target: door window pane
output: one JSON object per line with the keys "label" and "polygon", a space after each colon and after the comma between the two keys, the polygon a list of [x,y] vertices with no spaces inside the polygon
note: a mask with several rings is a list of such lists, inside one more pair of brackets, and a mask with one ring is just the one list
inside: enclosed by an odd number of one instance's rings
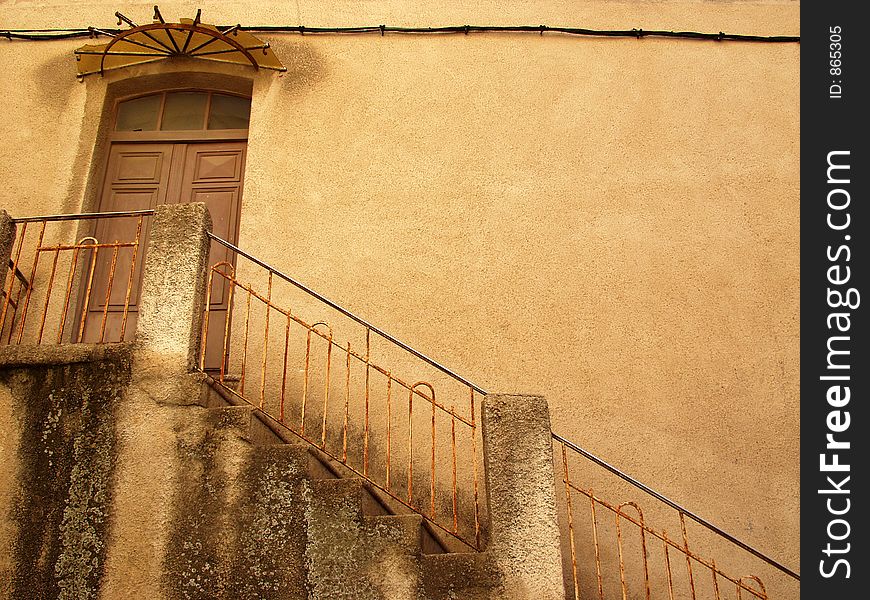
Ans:
{"label": "door window pane", "polygon": [[250,112],[250,99],[227,95],[219,94],[213,94],[208,122],[208,129],[247,129],[249,124]]}
{"label": "door window pane", "polygon": [[203,128],[207,94],[200,92],[175,92],[166,94],[166,99],[161,127],[162,130],[195,130]]}
{"label": "door window pane", "polygon": [[157,119],[161,101],[161,95],[153,95],[121,102],[119,105],[116,127],[117,131],[151,131],[156,129],[157,123]]}

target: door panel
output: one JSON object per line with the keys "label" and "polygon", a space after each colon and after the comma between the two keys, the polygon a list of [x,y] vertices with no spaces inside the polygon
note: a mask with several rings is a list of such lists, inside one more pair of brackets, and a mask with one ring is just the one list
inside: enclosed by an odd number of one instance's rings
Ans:
{"label": "door panel", "polygon": [[[100,205],[100,212],[128,211],[150,209],[165,201],[169,182],[174,144],[115,144],[111,148]],[[118,340],[123,323],[123,314],[133,253],[132,248],[120,248],[114,258],[114,273],[112,267],[114,252],[112,248],[100,248],[92,250],[83,250],[79,258],[82,281],[79,307],[88,304],[81,342],[94,343],[103,340]],[[138,218],[120,218],[97,220],[93,236],[98,243],[127,242],[135,240]],[[129,341],[134,337],[142,270],[144,244],[140,244],[136,258],[136,268],[133,275],[124,339]],[[151,218],[145,218],[140,239],[147,239]],[[110,278],[112,282],[107,309],[106,298]],[[71,334],[75,340],[80,333],[77,327]],[[93,264],[93,276],[89,275]]]}
{"label": "door panel", "polygon": [[[239,214],[246,150],[246,144],[237,142],[191,144],[187,145],[184,162],[181,202],[205,202],[212,217],[214,234],[234,244],[238,241]],[[206,354],[206,370],[219,369],[223,348],[223,339],[228,316],[228,301],[229,285],[224,278],[215,274],[211,292]],[[209,267],[223,261],[235,265],[234,257],[228,249],[222,245],[212,241],[208,262]]]}
{"label": "door panel", "polygon": [[[212,217],[214,234],[235,244],[237,239],[246,147],[246,142],[212,142],[208,143],[144,143],[112,144],[100,206],[100,212],[150,209],[164,203],[205,202]],[[83,341],[119,340],[133,251],[122,247],[114,257],[111,247],[95,250],[84,250],[79,260],[82,285],[80,306],[87,302]],[[218,276],[213,287],[210,305],[209,334],[206,367],[212,370],[219,367],[227,315],[228,285]],[[134,339],[145,247],[151,219],[145,218],[133,278],[124,339]],[[135,240],[137,218],[99,219],[93,235],[101,243]],[[221,261],[234,262],[230,250],[213,242],[208,261],[209,266]],[[94,260],[94,271],[90,294],[85,300],[90,264]],[[114,258],[115,265],[107,311],[106,296]]]}

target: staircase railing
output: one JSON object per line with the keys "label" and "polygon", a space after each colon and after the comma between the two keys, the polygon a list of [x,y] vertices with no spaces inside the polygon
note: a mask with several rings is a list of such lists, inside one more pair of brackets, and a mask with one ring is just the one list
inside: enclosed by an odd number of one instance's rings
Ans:
{"label": "staircase railing", "polygon": [[[568,587],[574,598],[688,598],[759,598],[797,598],[800,575],[561,436],[553,433],[557,477],[561,478],[562,487],[559,496],[563,526],[568,531],[564,541]],[[635,499],[638,491],[658,501],[646,511]],[[688,523],[696,525],[693,537],[701,538],[700,542],[690,546]],[[774,586],[767,586],[758,574],[760,569],[765,570],[765,580],[774,579]],[[725,559],[720,563],[710,557],[715,554]],[[705,548],[704,555],[693,549],[699,546]],[[755,573],[740,577],[733,572]],[[605,498],[625,498],[621,503]]]}
{"label": "staircase railing", "polygon": [[[481,532],[486,506],[480,502],[483,484],[479,419],[485,390],[289,276],[209,232],[210,238],[230,251],[229,260],[210,266],[199,369],[213,374],[224,389],[263,410],[290,431],[465,546],[482,551]],[[794,598],[800,575],[566,439],[553,433],[559,496],[567,592],[574,597],[714,598]],[[12,219],[18,228],[11,246],[7,278],[0,297],[0,344],[122,341],[136,328],[127,324],[143,256],[140,248],[152,210],[124,212],[57,215]],[[79,221],[105,222],[132,218],[130,240],[103,242],[90,235],[76,240],[82,229],[47,232],[48,223]],[[640,491],[658,501],[645,511],[633,498],[617,504],[611,497],[635,497],[612,481]],[[690,547],[687,523],[694,523],[709,536],[694,545],[704,547],[703,554]],[[757,574],[738,577],[728,573],[758,571],[758,565],[769,569],[765,584]],[[86,312],[93,312],[92,331],[86,331]],[[735,558],[735,547],[757,562]],[[588,520],[581,518],[579,501],[588,506]],[[651,560],[655,545],[661,548],[660,560]],[[111,316],[117,322],[113,332],[106,326]],[[721,565],[708,556],[726,556]],[[616,480],[601,479],[601,472],[614,476]]]}
{"label": "staircase railing", "polygon": [[[16,218],[12,220],[16,227],[9,260],[9,268],[0,299],[0,344],[27,344],[91,342],[102,343],[122,341],[131,337],[135,327],[130,323],[131,305],[136,303],[137,278],[142,260],[140,246],[144,233],[145,220],[153,214],[153,210],[122,212],[66,214]],[[123,223],[124,240],[112,233],[112,238],[101,240],[109,222]],[[81,225],[85,222],[94,222],[83,237]]]}
{"label": "staircase railing", "polygon": [[209,267],[200,369],[214,373],[219,384],[264,411],[312,446],[460,542],[474,549],[481,549],[481,467],[477,449],[482,445],[479,423],[481,388],[275,268],[211,233],[211,239],[227,248],[233,257]]}
{"label": "staircase railing", "polygon": [[[212,265],[209,270],[200,369],[213,373],[221,386],[268,413],[299,437],[463,544],[480,551],[483,508],[480,502],[482,479],[478,454],[480,401],[488,392],[286,274],[211,233],[210,238],[230,251],[233,259]],[[793,597],[793,592],[771,594],[756,574],[740,577],[689,546],[687,519],[713,535],[699,544],[711,553],[725,554],[735,569],[754,568],[744,559],[731,560],[736,547],[792,582],[800,582],[798,574],[557,434],[553,433],[557,477],[561,480],[559,506],[565,541],[566,589],[575,598],[608,597],[726,598],[734,591],[737,598]],[[606,499],[607,493],[626,496],[610,482],[593,491],[594,475],[579,475],[581,459],[659,501],[646,515],[634,499],[618,503]],[[663,528],[652,527],[653,517],[663,517],[666,509],[677,515],[670,522],[672,536]],[[588,504],[590,520],[582,526],[576,500],[581,497]],[[652,544],[660,545],[661,561],[651,560]],[[456,440],[465,440],[468,453],[463,457]],[[614,519],[603,519],[602,511]]]}

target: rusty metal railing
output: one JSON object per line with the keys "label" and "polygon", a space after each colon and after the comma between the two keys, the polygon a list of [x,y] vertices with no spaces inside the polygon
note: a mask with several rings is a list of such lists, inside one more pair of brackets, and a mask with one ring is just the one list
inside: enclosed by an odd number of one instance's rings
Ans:
{"label": "rusty metal railing", "polygon": [[[554,444],[558,475],[563,485],[561,498],[562,516],[567,532],[567,587],[575,598],[650,598],[655,597],[700,599],[749,598],[764,600],[783,597],[794,598],[801,579],[798,574],[588,452],[554,433]],[[576,472],[591,465],[617,476],[619,483],[628,483],[631,489],[639,490],[659,501],[653,507],[659,520],[668,522],[678,532],[670,537],[666,529],[651,526],[649,517],[637,502],[629,500],[618,503],[606,500],[605,495],[614,495],[616,486],[602,478]],[[756,574],[739,577],[732,575],[713,559],[704,556],[690,548],[687,521],[701,526],[708,535],[702,545],[712,553],[718,550],[738,568],[766,569],[778,579],[773,593]],[[737,548],[746,552],[746,557],[733,558]],[[590,481],[594,478],[603,490],[593,490]]]}
{"label": "rusty metal railing", "polygon": [[[108,342],[122,341],[129,337],[134,328],[130,326],[131,303],[137,302],[137,266],[141,266],[141,243],[144,221],[154,210],[90,213],[38,216],[13,219],[16,231],[8,272],[0,300],[0,340],[1,344]],[[130,239],[105,242],[90,234],[76,239],[82,232],[81,221],[96,221],[95,228],[122,219],[129,220],[127,229],[135,230]]]}
{"label": "rusty metal railing", "polygon": [[212,234],[211,239],[230,250],[235,260],[217,262],[209,270],[199,369],[213,373],[221,386],[260,409],[328,457],[360,477],[400,505],[421,515],[427,522],[470,548],[481,550],[481,479],[478,447],[481,443],[478,421],[481,388],[271,266]]}

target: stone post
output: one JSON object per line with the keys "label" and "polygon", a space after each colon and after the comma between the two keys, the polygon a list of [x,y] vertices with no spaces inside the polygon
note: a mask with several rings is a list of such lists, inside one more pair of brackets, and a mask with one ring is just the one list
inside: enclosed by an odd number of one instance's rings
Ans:
{"label": "stone post", "polygon": [[211,228],[211,218],[204,203],[162,205],[157,207],[151,228],[148,248],[143,270],[136,339],[138,359],[147,359],[148,365],[176,373],[189,372],[197,363],[201,335],[204,297],[207,278],[206,265],[210,242],[207,233]]}
{"label": "stone post", "polygon": [[488,394],[483,401],[482,418],[485,468],[490,520],[490,540],[486,550],[502,578],[505,599],[534,598],[538,600],[564,600],[564,595],[559,530],[556,511],[552,442],[548,406],[543,396]]}
{"label": "stone post", "polygon": [[16,227],[12,219],[5,210],[0,209],[0,285],[5,284],[9,261],[11,256],[13,243],[15,238]]}
{"label": "stone post", "polygon": [[0,314],[2,314],[2,308],[5,303],[5,299],[7,276],[16,230],[16,226],[12,219],[5,210],[0,209],[0,290]]}

